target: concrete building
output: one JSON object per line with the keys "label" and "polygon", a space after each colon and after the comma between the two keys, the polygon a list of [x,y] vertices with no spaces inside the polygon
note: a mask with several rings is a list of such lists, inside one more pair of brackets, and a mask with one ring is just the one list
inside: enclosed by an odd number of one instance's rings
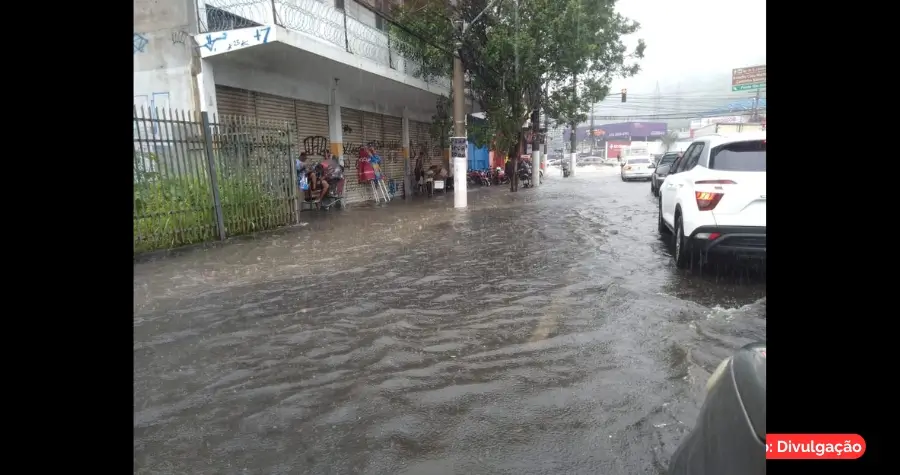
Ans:
{"label": "concrete building", "polygon": [[[431,137],[430,124],[438,95],[449,95],[449,78],[422,80],[414,63],[401,57],[388,34],[386,21],[372,10],[387,11],[388,1],[369,0],[368,8],[352,0],[134,0],[134,103],[137,107],[206,111],[220,121],[230,116],[247,116],[261,119],[287,121],[297,125],[296,149],[319,157],[327,149],[344,157],[346,166],[352,171],[360,145],[373,143],[385,160],[383,170],[402,188],[406,157],[424,152],[432,163],[439,163],[443,152]],[[351,201],[368,199],[352,178],[348,180],[348,193]]]}

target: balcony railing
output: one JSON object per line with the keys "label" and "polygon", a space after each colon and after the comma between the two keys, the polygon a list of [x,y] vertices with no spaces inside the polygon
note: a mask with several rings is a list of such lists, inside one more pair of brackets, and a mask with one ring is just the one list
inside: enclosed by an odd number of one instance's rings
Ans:
{"label": "balcony railing", "polygon": [[[423,79],[419,64],[398,54],[397,39],[389,37],[387,33],[364,23],[343,10],[339,10],[321,0],[206,0],[205,5],[197,5],[201,32],[225,30],[255,26],[273,22],[285,28],[303,33],[315,39],[343,49],[410,76]],[[449,89],[451,84],[449,78],[433,78],[426,82]]]}

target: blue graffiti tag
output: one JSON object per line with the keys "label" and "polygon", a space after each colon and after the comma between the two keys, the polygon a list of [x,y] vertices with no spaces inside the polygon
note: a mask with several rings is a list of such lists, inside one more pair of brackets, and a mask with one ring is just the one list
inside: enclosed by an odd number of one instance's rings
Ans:
{"label": "blue graffiti tag", "polygon": [[220,37],[214,38],[210,34],[206,35],[206,43],[201,47],[205,47],[212,52],[214,48],[216,42],[227,39],[227,32],[222,32]]}
{"label": "blue graffiti tag", "polygon": [[146,47],[149,42],[145,37],[138,33],[133,33],[133,44],[134,54],[146,52]]}
{"label": "blue graffiti tag", "polygon": [[254,36],[257,41],[261,41],[264,45],[267,43],[271,27],[266,27],[255,30],[257,31]]}

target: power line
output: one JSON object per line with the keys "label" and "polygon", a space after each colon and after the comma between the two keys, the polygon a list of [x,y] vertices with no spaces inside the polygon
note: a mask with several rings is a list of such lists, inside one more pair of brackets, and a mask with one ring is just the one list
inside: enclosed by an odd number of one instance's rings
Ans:
{"label": "power line", "polygon": [[[683,115],[679,116],[671,115],[660,116],[652,115],[629,115],[607,116],[595,116],[595,119],[600,120],[649,120],[653,119],[666,120],[693,119],[700,118],[697,113],[692,115]],[[736,111],[729,114],[738,116],[749,115],[753,115],[753,111]],[[767,108],[759,108],[759,112],[765,112]]]}

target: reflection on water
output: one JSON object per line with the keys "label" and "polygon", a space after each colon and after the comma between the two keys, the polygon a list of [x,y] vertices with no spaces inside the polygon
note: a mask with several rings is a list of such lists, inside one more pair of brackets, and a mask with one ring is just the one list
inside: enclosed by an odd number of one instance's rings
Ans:
{"label": "reflection on water", "polygon": [[750,276],[746,281],[677,272],[655,233],[655,207],[646,185],[586,172],[573,179],[549,179],[544,187],[512,195],[496,189],[470,193],[468,211],[452,212],[452,194],[424,204],[361,208],[314,219],[305,228],[135,266],[135,415],[135,472],[140,473],[598,473],[609,474],[660,473],[696,416],[709,372],[736,347],[765,337],[765,276]]}

